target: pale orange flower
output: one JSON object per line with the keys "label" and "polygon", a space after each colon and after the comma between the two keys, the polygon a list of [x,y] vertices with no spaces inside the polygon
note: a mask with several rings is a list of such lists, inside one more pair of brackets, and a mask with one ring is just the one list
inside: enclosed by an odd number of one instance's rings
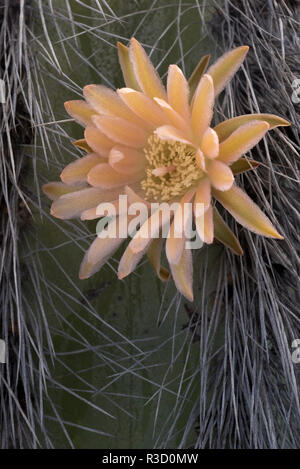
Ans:
{"label": "pale orange flower", "polygon": [[[132,37],[129,48],[118,42],[119,60],[127,87],[114,91],[102,85],[88,85],[83,89],[85,100],[70,101],[65,103],[66,110],[74,119],[85,126],[84,139],[74,142],[77,146],[86,150],[88,154],[69,164],[61,174],[62,183],[49,183],[44,186],[44,192],[54,201],[51,208],[51,215],[63,219],[79,217],[84,220],[100,218],[96,212],[97,206],[103,202],[112,201],[118,211],[118,195],[127,194],[129,203],[138,201],[171,203],[178,200],[182,204],[193,201],[195,226],[201,239],[210,245],[215,237],[238,254],[242,254],[241,246],[214,206],[214,199],[220,202],[238,222],[257,234],[274,238],[282,238],[266,216],[259,208],[234,182],[234,174],[258,167],[258,162],[241,157],[260,141],[267,131],[275,127],[289,125],[286,120],[271,114],[252,114],[239,116],[225,121],[212,128],[211,124],[215,99],[241,65],[248,51],[248,46],[239,47],[226,53],[206,71],[208,58],[204,56],[188,82],[178,65],[170,65],[166,89],[140,43]],[[162,224],[162,218],[153,215],[147,219],[129,243],[119,263],[118,275],[120,279],[132,272],[145,253],[162,280],[168,279],[168,273],[160,264],[163,239],[144,236],[150,223],[156,223],[158,233]],[[185,246],[185,236],[176,237],[174,233],[178,227],[175,213],[166,243],[166,253],[172,276],[179,291],[189,299],[193,300],[192,275],[193,266],[191,250]],[[80,268],[80,279],[88,278],[103,266],[125,239],[118,236],[114,239],[97,237],[85,255]],[[202,213],[197,210],[198,203],[203,204]]]}

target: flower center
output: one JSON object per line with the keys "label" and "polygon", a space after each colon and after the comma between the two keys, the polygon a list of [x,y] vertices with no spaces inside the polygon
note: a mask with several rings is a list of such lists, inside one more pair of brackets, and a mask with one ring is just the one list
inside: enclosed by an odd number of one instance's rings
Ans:
{"label": "flower center", "polygon": [[155,200],[168,201],[180,196],[184,193],[200,179],[204,174],[198,166],[195,159],[196,151],[190,146],[181,142],[171,141],[162,141],[156,134],[151,134],[144,149],[144,153],[148,164],[146,170],[146,177],[141,182],[141,186],[145,193],[145,200]]}

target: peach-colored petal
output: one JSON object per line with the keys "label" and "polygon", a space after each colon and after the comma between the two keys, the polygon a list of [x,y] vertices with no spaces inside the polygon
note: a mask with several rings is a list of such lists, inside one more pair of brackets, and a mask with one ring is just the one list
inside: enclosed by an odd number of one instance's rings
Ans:
{"label": "peach-colored petal", "polygon": [[102,163],[94,166],[88,174],[87,179],[89,184],[95,187],[99,187],[103,189],[110,189],[123,186],[142,179],[144,175],[144,171],[136,172],[132,172],[132,174],[122,174],[116,171],[108,163]]}
{"label": "peach-colored petal", "polygon": [[86,253],[81,264],[79,275],[79,279],[86,279],[90,277],[99,270],[107,261],[117,250],[124,240],[123,238],[101,238],[97,237],[93,242]]}
{"label": "peach-colored petal", "polygon": [[56,200],[63,195],[81,190],[87,187],[86,184],[80,185],[76,184],[72,185],[67,185],[61,182],[50,182],[43,185],[42,189],[44,193],[49,199],[54,201]]}
{"label": "peach-colored petal", "polygon": [[129,88],[123,88],[116,90],[118,94],[123,101],[135,114],[148,123],[153,127],[161,126],[168,123],[165,114],[157,104],[153,100],[143,93]]}
{"label": "peach-colored petal", "polygon": [[190,99],[192,100],[193,97],[201,78],[206,71],[210,57],[210,55],[207,55],[203,56],[190,77],[188,82],[190,90]]}
{"label": "peach-colored petal", "polygon": [[211,244],[213,242],[214,234],[213,213],[213,209],[211,205],[210,205],[206,211],[201,215],[196,218],[195,216],[195,223],[198,234],[201,240],[207,244]]}
{"label": "peach-colored petal", "polygon": [[92,207],[92,208],[85,210],[81,213],[81,217],[80,215],[81,220],[92,220],[100,218],[100,215],[97,214],[97,207]]}
{"label": "peach-colored petal", "polygon": [[187,81],[183,73],[180,68],[176,65],[170,65],[168,70],[167,89],[168,101],[171,107],[185,120],[190,120],[189,94],[189,86]]}
{"label": "peach-colored petal", "polygon": [[120,190],[109,190],[105,191],[101,189],[92,187],[94,188],[87,188],[78,190],[74,192],[63,195],[53,202],[51,209],[51,214],[57,218],[64,219],[79,217],[83,211],[91,208],[96,206],[102,202],[108,202],[114,200],[119,196]]}
{"label": "peach-colored petal", "polygon": [[136,149],[120,145],[116,145],[111,149],[109,156],[109,164],[118,172],[124,174],[130,174],[141,171],[145,168],[146,160],[143,152]]}
{"label": "peach-colored petal", "polygon": [[166,93],[163,85],[156,71],[148,57],[145,51],[139,42],[134,38],[132,38],[130,44],[129,52],[131,61],[136,78],[142,90],[151,98],[156,97],[166,99]]}
{"label": "peach-colored petal", "polygon": [[205,158],[201,150],[199,148],[196,152],[195,159],[198,166],[202,171],[206,172],[206,167]]}
{"label": "peach-colored petal", "polygon": [[209,75],[205,74],[201,79],[195,93],[192,108],[192,125],[194,134],[197,141],[200,143],[204,133],[210,125],[211,120],[213,115],[214,97],[214,90],[212,78]]}
{"label": "peach-colored petal", "polygon": [[240,158],[240,159],[233,163],[230,167],[234,175],[242,173],[251,170],[256,169],[260,164],[260,163],[252,159]]}
{"label": "peach-colored petal", "polygon": [[170,265],[172,276],[174,280],[176,286],[180,293],[184,296],[190,301],[193,301],[193,266],[191,249],[184,249],[179,263]]}
{"label": "peach-colored petal", "polygon": [[223,162],[227,164],[230,164],[234,162],[256,145],[266,133],[269,129],[269,123],[262,121],[253,121],[245,124],[241,126],[236,130],[224,141],[220,144],[218,160]]}
{"label": "peach-colored petal", "polygon": [[139,262],[145,254],[145,250],[143,250],[137,253],[134,253],[131,249],[129,244],[123,254],[120,260],[118,268],[118,279],[122,279],[129,275],[129,274],[133,272]]}
{"label": "peach-colored petal", "polygon": [[230,189],[234,181],[234,177],[230,167],[220,161],[214,160],[209,164],[208,173],[212,186],[221,191],[226,191]]}
{"label": "peach-colored petal", "polygon": [[[124,188],[122,188],[122,193],[117,200],[109,202],[109,211],[107,208],[107,203],[101,203],[96,207],[96,211],[98,215],[103,216],[110,215],[112,209],[113,214],[115,214],[119,216],[118,221],[119,222],[118,229],[126,225],[126,217],[128,217],[128,221],[130,221],[132,217],[131,215],[128,215],[128,205],[125,199],[124,203],[121,199],[121,195],[123,198],[124,194]],[[125,218],[123,217],[125,214]]]}
{"label": "peach-colored petal", "polygon": [[140,148],[144,146],[146,142],[148,137],[148,133],[142,129],[129,122],[120,118],[109,116],[93,116],[93,121],[98,128],[108,137],[118,143],[136,148]]}
{"label": "peach-colored petal", "polygon": [[170,264],[178,264],[181,258],[182,252],[185,246],[186,236],[186,231],[187,227],[191,226],[192,216],[192,211],[189,205],[184,204],[189,204],[195,193],[195,189],[189,191],[181,198],[179,206],[174,215],[174,218],[170,228],[166,242],[166,255],[168,260]]}
{"label": "peach-colored petal", "polygon": [[194,213],[196,218],[199,216],[203,215],[204,212],[209,208],[211,201],[211,186],[210,182],[208,178],[203,178],[200,182],[197,188],[197,189],[194,200]]}
{"label": "peach-colored petal", "polygon": [[126,86],[136,90],[140,91],[141,89],[136,79],[131,62],[130,61],[129,52],[129,48],[121,43],[117,41],[119,63],[121,67],[124,79]]}
{"label": "peach-colored petal", "polygon": [[81,139],[74,141],[72,144],[78,148],[85,150],[88,153],[92,153],[93,151],[93,150],[87,143],[85,139]]}
{"label": "peach-colored petal", "polygon": [[129,244],[130,248],[135,253],[137,253],[146,249],[147,249],[150,244],[152,238],[158,238],[160,230],[165,224],[169,222],[170,218],[170,207],[166,202],[165,204],[161,204],[161,208],[153,213],[143,224],[138,232],[134,236]]}
{"label": "peach-colored petal", "polygon": [[233,185],[229,191],[222,192],[222,191],[213,190],[213,195],[231,214],[238,222],[253,232],[267,237],[283,239],[283,238],[276,230],[270,221],[255,203],[250,199],[248,195],[235,185]]}
{"label": "peach-colored petal", "polygon": [[218,136],[215,131],[211,128],[209,127],[204,133],[201,143],[201,149],[205,156],[211,159],[217,158],[217,157],[219,153],[219,141]]}
{"label": "peach-colored petal", "polygon": [[[101,203],[97,206],[86,210],[81,213],[81,220],[92,220],[97,219],[102,217],[101,211],[100,206],[101,208]],[[116,201],[112,201],[108,202],[115,208],[115,213],[118,215],[123,214],[127,212],[127,206],[126,204],[126,209],[124,211],[120,211],[120,207],[119,200],[114,200]]]}
{"label": "peach-colored petal", "polygon": [[237,70],[242,64],[249,49],[249,46],[242,46],[232,50],[228,52],[222,56],[207,70],[207,74],[209,74],[213,79],[215,91],[215,97],[221,92]]}
{"label": "peach-colored petal", "polygon": [[[181,258],[182,253],[185,247],[185,243],[186,241],[184,236],[183,236],[179,238],[169,234],[169,237],[167,238],[166,245],[166,254],[168,261],[171,266],[171,264],[175,265],[178,264]],[[170,231],[174,227],[172,223]]]}
{"label": "peach-colored petal", "polygon": [[154,133],[162,140],[169,140],[178,141],[189,145],[193,145],[191,141],[186,138],[186,135],[182,132],[174,127],[169,125],[164,125],[164,126],[157,128]]}
{"label": "peach-colored petal", "polygon": [[108,138],[105,134],[95,127],[91,126],[87,126],[85,130],[85,138],[88,144],[94,152],[98,153],[101,157],[107,158],[111,149],[115,144],[115,143],[112,139]]}
{"label": "peach-colored petal", "polygon": [[238,240],[234,234],[230,229],[221,216],[216,208],[214,207],[213,215],[214,229],[214,237],[223,244],[231,249],[234,253],[238,255],[242,255],[243,251]]}
{"label": "peach-colored petal", "polygon": [[170,274],[168,270],[161,266],[161,258],[163,243],[163,238],[157,238],[152,241],[147,251],[147,256],[151,264],[160,280],[164,282],[167,281],[170,276]]}
{"label": "peach-colored petal", "polygon": [[102,85],[88,85],[84,87],[83,92],[86,100],[90,106],[91,106],[100,114],[121,118],[137,126],[145,129],[149,129],[148,125],[126,106],[122,100],[115,91],[106,87]]}
{"label": "peach-colored petal", "polygon": [[62,172],[60,176],[62,181],[67,184],[71,184],[81,182],[86,182],[87,178],[87,175],[92,168],[98,164],[106,160],[100,156],[96,153],[91,153],[83,157],[79,158],[66,166]]}
{"label": "peach-colored petal", "polygon": [[88,125],[92,125],[92,122],[91,117],[96,114],[96,111],[83,100],[72,100],[64,103],[65,108],[68,114],[72,117],[79,123],[84,126]]}
{"label": "peach-colored petal", "polygon": [[217,132],[220,142],[224,141],[230,135],[241,126],[249,122],[256,120],[261,120],[267,122],[270,126],[270,130],[276,127],[281,126],[289,126],[290,122],[278,116],[270,114],[247,114],[239,116],[226,120],[215,126],[214,130]]}
{"label": "peach-colored petal", "polygon": [[154,100],[161,108],[164,112],[166,116],[166,117],[172,126],[176,128],[182,132],[186,135],[188,139],[192,139],[190,128],[188,124],[179,113],[174,110],[165,100],[158,98],[154,98]]}

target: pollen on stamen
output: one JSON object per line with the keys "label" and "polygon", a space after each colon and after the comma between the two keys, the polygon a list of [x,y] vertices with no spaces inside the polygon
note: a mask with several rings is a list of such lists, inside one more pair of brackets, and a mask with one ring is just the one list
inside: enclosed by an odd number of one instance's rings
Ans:
{"label": "pollen on stamen", "polygon": [[148,164],[145,179],[141,182],[141,186],[145,193],[145,198],[148,200],[168,201],[180,196],[188,189],[203,177],[203,172],[196,163],[195,150],[190,146],[181,142],[169,141],[162,141],[156,134],[150,136],[144,151]]}

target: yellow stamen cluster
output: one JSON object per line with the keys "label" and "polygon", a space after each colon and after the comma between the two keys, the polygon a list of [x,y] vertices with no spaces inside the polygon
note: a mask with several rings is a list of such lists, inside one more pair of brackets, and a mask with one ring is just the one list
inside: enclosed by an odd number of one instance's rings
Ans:
{"label": "yellow stamen cluster", "polygon": [[[152,134],[148,140],[147,144],[144,151],[148,164],[146,171],[146,178],[141,182],[141,186],[145,193],[145,199],[152,200],[169,201],[179,196],[201,179],[203,173],[196,164],[195,151],[192,147],[180,142],[170,141],[162,141],[157,135]],[[161,170],[161,168],[172,168],[172,170],[166,171]],[[161,172],[160,176],[156,175]]]}

